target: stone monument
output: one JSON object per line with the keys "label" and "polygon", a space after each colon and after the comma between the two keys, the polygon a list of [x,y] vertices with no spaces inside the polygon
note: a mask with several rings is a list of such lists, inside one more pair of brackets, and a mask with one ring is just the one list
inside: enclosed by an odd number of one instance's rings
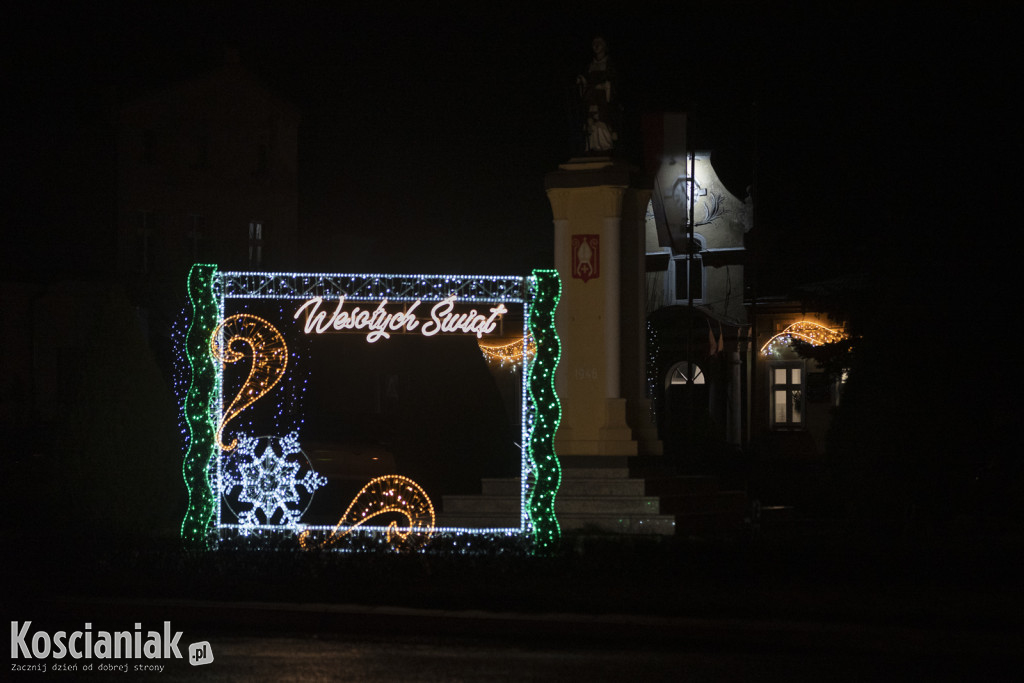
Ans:
{"label": "stone monument", "polygon": [[578,93],[583,105],[582,109],[584,117],[583,126],[586,153],[604,153],[613,149],[618,138],[619,117],[618,112],[618,90],[617,73],[608,52],[607,43],[603,37],[597,35],[592,42],[593,57],[585,73],[577,77],[576,81]]}

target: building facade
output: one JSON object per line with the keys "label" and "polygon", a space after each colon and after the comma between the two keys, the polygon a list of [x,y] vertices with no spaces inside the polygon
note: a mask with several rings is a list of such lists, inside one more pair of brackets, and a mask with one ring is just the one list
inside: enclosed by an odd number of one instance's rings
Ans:
{"label": "building facade", "polygon": [[139,291],[179,288],[193,262],[212,262],[224,269],[284,268],[293,263],[298,239],[298,112],[290,105],[276,97],[230,54],[225,65],[205,75],[135,99],[119,107],[117,126],[117,270]]}
{"label": "building facade", "polygon": [[744,365],[749,324],[744,298],[745,235],[753,225],[751,201],[738,198],[717,176],[710,151],[689,152],[683,146],[666,147],[653,182],[654,187],[645,222],[645,278],[648,357],[648,389],[660,435],[670,454],[722,443],[738,448],[744,442],[745,405]]}
{"label": "building facade", "polygon": [[559,435],[559,455],[665,455],[661,462],[679,470],[698,470],[739,452],[813,459],[823,454],[827,429],[841,392],[842,373],[798,352],[801,343],[815,346],[844,338],[843,325],[796,303],[774,298],[755,299],[746,295],[747,235],[755,228],[750,187],[729,187],[720,177],[713,150],[692,151],[687,144],[685,114],[663,114],[647,125],[646,166],[642,172],[610,157],[581,157],[548,175],[547,185],[555,220],[555,260],[565,286],[560,332],[564,346],[559,390],[565,404],[565,419]]}

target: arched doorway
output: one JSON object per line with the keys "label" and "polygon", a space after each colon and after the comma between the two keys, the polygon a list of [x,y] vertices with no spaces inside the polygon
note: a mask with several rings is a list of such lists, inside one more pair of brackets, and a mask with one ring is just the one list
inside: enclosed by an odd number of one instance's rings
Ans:
{"label": "arched doorway", "polygon": [[693,449],[705,445],[713,435],[713,424],[710,411],[710,379],[701,365],[695,362],[685,360],[676,363],[669,368],[664,378],[665,406],[662,436],[667,452],[685,458],[689,456]]}

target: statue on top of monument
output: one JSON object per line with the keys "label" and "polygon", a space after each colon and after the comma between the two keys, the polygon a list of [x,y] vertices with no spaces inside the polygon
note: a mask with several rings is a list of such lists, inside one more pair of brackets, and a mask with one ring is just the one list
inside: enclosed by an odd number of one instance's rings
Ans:
{"label": "statue on top of monument", "polygon": [[584,116],[583,131],[585,135],[585,152],[600,152],[612,150],[618,137],[618,92],[617,74],[609,58],[607,44],[603,36],[596,36],[592,42],[593,57],[585,74],[577,77],[576,83],[578,92],[583,104]]}

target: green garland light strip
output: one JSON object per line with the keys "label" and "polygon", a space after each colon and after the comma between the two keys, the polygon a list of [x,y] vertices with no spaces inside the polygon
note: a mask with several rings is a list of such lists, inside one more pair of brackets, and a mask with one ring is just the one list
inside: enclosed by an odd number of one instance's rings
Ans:
{"label": "green garland light strip", "polygon": [[536,354],[529,366],[528,391],[535,410],[535,416],[529,440],[529,455],[532,460],[535,473],[535,483],[528,496],[527,509],[532,523],[535,552],[550,552],[560,539],[561,531],[555,512],[555,498],[561,482],[561,468],[555,452],[554,439],[561,417],[561,409],[554,383],[556,370],[561,354],[561,346],[555,326],[554,313],[561,295],[561,282],[555,269],[539,269],[533,271],[533,282],[529,320],[530,331],[536,344]]}
{"label": "green garland light strip", "polygon": [[215,371],[209,348],[210,338],[217,324],[218,310],[212,287],[217,269],[217,265],[195,264],[190,271],[188,281],[188,294],[192,307],[192,314],[185,342],[191,373],[190,385],[185,398],[184,413],[189,432],[188,446],[183,463],[183,475],[188,492],[188,505],[181,529],[182,538],[187,547],[203,550],[208,545],[210,528],[215,512],[215,498],[210,485],[208,469],[217,452],[216,428],[211,417],[211,403],[213,399]]}

